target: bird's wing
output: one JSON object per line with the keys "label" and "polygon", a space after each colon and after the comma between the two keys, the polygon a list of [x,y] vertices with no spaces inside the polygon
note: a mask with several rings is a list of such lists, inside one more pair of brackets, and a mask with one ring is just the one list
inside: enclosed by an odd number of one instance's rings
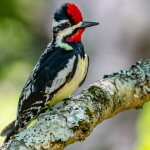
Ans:
{"label": "bird's wing", "polygon": [[[17,117],[16,124],[21,124],[18,126],[24,126],[41,111],[42,108],[47,104],[48,100],[52,99],[54,93],[67,82],[71,79],[75,72],[77,64],[77,59],[76,55],[72,54],[72,52],[64,54],[64,51],[58,50],[56,50],[51,52],[49,57],[44,61],[44,54],[43,56],[39,61],[29,78],[22,92],[19,100]],[[43,61],[41,64],[41,60]]]}

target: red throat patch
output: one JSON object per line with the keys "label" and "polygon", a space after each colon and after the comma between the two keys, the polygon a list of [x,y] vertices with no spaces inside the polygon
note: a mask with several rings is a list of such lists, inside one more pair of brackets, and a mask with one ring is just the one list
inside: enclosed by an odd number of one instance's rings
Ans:
{"label": "red throat patch", "polygon": [[76,24],[83,20],[83,18],[81,12],[78,7],[74,4],[70,3],[68,3],[67,6],[67,13],[69,14]]}
{"label": "red throat patch", "polygon": [[69,37],[66,38],[66,41],[69,42],[76,42],[74,43],[78,42],[81,42],[82,38],[82,34],[84,31],[84,29],[78,29],[77,32]]}

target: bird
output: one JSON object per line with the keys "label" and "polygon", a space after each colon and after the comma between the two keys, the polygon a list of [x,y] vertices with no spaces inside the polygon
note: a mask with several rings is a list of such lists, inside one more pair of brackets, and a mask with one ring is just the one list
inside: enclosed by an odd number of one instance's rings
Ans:
{"label": "bird", "polygon": [[16,134],[22,130],[29,127],[33,120],[41,113],[45,110],[55,105],[66,98],[70,96],[77,88],[83,84],[87,75],[89,66],[89,56],[85,53],[84,48],[82,41],[82,37],[83,33],[87,27],[91,27],[100,24],[97,22],[83,21],[83,16],[80,10],[76,4],[68,2],[63,4],[58,8],[54,14],[52,27],[53,33],[52,41],[48,44],[45,50],[41,56],[38,61],[26,82],[23,88],[18,102],[17,115],[16,119],[3,129],[0,136],[6,136],[5,141],[6,142]]}

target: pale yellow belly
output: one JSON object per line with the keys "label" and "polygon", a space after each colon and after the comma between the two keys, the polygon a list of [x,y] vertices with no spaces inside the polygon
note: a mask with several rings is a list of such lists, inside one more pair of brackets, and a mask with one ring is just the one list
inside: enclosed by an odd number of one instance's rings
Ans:
{"label": "pale yellow belly", "polygon": [[79,86],[79,85],[84,78],[87,72],[88,64],[88,60],[87,55],[86,55],[84,60],[80,58],[82,57],[78,56],[78,63],[74,77],[73,76],[72,80],[69,81],[71,82],[66,83],[54,96],[52,100],[51,99],[49,105],[52,105],[50,106],[54,105],[59,102],[65,98],[66,98],[72,94]]}

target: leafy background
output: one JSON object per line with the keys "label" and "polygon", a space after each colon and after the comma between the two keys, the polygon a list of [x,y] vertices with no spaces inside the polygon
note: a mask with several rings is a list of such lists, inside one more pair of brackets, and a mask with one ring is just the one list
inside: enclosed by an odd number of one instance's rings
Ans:
{"label": "leafy background", "polygon": [[[56,8],[62,3],[66,2],[65,0],[61,1],[55,0],[32,0],[34,1],[26,0],[0,0],[0,131],[11,121],[15,119],[18,99],[22,88],[36,62],[50,40],[52,35],[51,27],[53,14]],[[86,87],[93,82],[99,79],[104,75],[122,69],[127,68],[137,60],[149,58],[150,54],[150,18],[149,14],[150,4],[150,0],[103,0],[99,1],[95,0],[71,1],[74,2],[82,9],[85,20],[99,21],[101,25],[87,31],[84,35],[83,39],[86,50],[90,57],[90,70],[86,82],[82,88]],[[90,137],[88,137],[86,141],[72,145],[66,149],[71,150],[79,149],[86,150],[146,150],[150,150],[150,103],[146,103],[142,110],[132,110],[121,113],[115,117],[104,122],[96,128]],[[4,138],[0,137],[0,143],[1,145]],[[82,89],[80,89],[74,94],[76,94]]]}

